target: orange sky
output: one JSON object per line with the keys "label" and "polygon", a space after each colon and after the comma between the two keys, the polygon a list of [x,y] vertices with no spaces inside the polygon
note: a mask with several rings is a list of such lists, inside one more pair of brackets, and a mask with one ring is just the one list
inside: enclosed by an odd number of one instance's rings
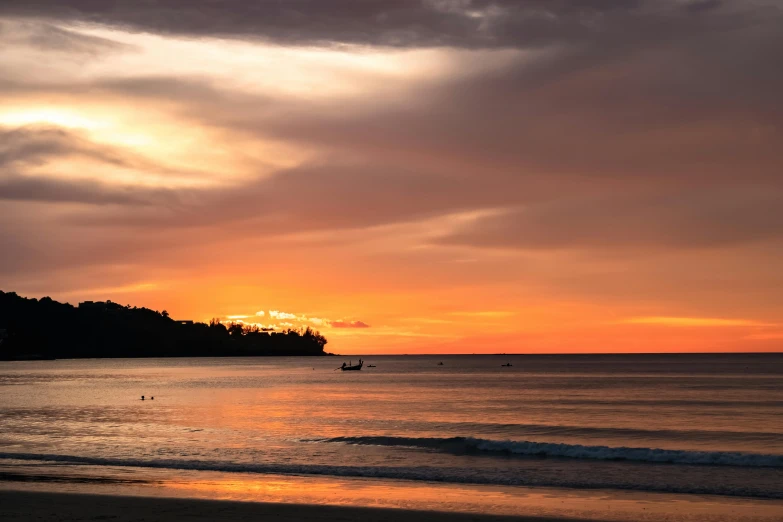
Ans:
{"label": "orange sky", "polygon": [[62,1],[0,8],[0,289],[72,302],[106,299],[169,311],[174,318],[239,320],[269,326],[313,326],[328,336],[328,350],[343,353],[438,353],[710,351],[780,351],[783,345],[783,120],[779,96],[783,91],[781,9],[775,2],[609,2],[575,10],[564,2],[400,1],[315,3],[293,16],[272,4],[188,2],[173,15],[160,3]]}

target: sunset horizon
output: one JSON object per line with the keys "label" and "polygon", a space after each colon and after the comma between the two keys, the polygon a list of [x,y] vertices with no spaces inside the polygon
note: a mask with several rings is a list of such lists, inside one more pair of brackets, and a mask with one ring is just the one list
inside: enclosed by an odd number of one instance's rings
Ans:
{"label": "sunset horizon", "polygon": [[783,513],[783,0],[0,0],[0,519],[5,521],[294,522],[781,522]]}
{"label": "sunset horizon", "polygon": [[[270,332],[310,328],[321,332],[329,339],[328,351],[344,355],[499,355],[587,354],[726,353],[780,353],[779,343],[757,344],[757,350],[739,348],[726,342],[726,333],[739,331],[751,340],[779,341],[774,329],[779,325],[738,319],[646,316],[629,318],[597,326],[612,330],[612,334],[603,334],[597,339],[585,339],[570,346],[571,340],[558,341],[562,336],[556,326],[520,341],[520,333],[494,334],[493,328],[502,329],[502,322],[488,320],[494,318],[511,319],[516,314],[495,311],[473,312],[451,312],[450,319],[437,321],[439,325],[458,323],[460,317],[479,317],[485,320],[477,322],[486,328],[476,336],[438,343],[429,340],[414,342],[405,338],[418,336],[410,333],[390,333],[385,335],[393,338],[402,337],[406,341],[390,347],[378,341],[372,325],[359,319],[333,319],[272,309],[262,309],[248,314],[207,314],[202,317],[178,313],[177,309],[163,303],[152,306],[134,302],[124,302],[97,294],[92,299],[61,301],[76,306],[84,302],[112,302],[123,306],[142,307],[165,313],[176,321],[192,321],[206,323],[217,320],[226,325],[237,324]],[[670,343],[672,329],[685,341],[702,340],[700,344],[688,344],[691,350]],[[620,344],[614,349],[605,345],[605,339],[614,339]],[[633,339],[633,335],[641,335],[644,339]],[[49,295],[37,298],[55,298]],[[35,296],[21,296],[35,299]]]}

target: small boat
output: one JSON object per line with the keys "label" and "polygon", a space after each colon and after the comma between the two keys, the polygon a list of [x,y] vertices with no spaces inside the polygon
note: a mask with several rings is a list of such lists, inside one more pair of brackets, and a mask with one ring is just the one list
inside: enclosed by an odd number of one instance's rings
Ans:
{"label": "small boat", "polygon": [[437,365],[440,366],[444,365],[445,364],[441,361],[440,363],[439,361]]}
{"label": "small boat", "polygon": [[374,368],[377,366],[375,365],[367,365],[368,368]]}
{"label": "small boat", "polygon": [[363,361],[360,359],[358,364],[356,365],[350,365],[352,364],[346,365],[344,362],[343,364],[339,369],[343,371],[358,371],[362,369],[363,365]]}
{"label": "small boat", "polygon": [[507,364],[503,364],[500,366],[505,367],[510,367],[513,365],[510,363],[505,363]]}

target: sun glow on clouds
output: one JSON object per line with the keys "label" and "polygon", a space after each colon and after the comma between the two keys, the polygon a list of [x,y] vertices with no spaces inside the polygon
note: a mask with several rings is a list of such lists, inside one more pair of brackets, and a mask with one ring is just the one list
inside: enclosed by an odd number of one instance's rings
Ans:
{"label": "sun glow on clouds", "polygon": [[[89,29],[85,26],[62,26],[73,34],[100,38],[123,45],[120,50],[98,54],[78,67],[61,67],[61,63],[47,59],[45,51],[28,49],[24,67],[16,71],[19,82],[38,82],[45,78],[38,91],[22,89],[0,99],[0,125],[11,127],[42,125],[77,130],[93,142],[121,147],[170,169],[165,178],[137,169],[133,175],[109,177],[118,181],[169,186],[223,185],[298,165],[310,155],[306,147],[289,145],[281,141],[247,137],[197,121],[199,113],[190,111],[188,104],[192,96],[203,96],[205,102],[219,105],[222,100],[218,89],[209,86],[213,83],[232,91],[234,97],[243,95],[253,107],[273,107],[268,103],[281,87],[310,84],[313,92],[328,93],[329,75],[342,76],[340,67],[328,74],[329,67],[313,66],[314,57],[295,59],[296,51],[278,47],[217,40],[205,41],[173,38],[105,29]],[[58,165],[50,174],[67,178],[71,172]],[[166,81],[173,92],[163,96]],[[67,84],[75,85],[76,89],[58,89]],[[329,64],[325,54],[318,63]],[[77,171],[100,170],[80,167]]]}
{"label": "sun glow on clouds", "polygon": [[[329,5],[292,14],[274,2],[226,2],[184,2],[175,16],[159,1],[103,9],[99,3],[41,0],[14,11],[0,1],[0,241],[0,278],[10,291],[72,299],[108,298],[169,311],[173,317],[233,321],[265,328],[316,327],[329,331],[334,352],[419,352],[737,350],[774,349],[783,312],[781,168],[779,94],[780,17],[758,13],[751,3],[708,2],[693,12],[678,2],[643,1],[631,9],[596,2],[577,10],[560,1],[541,6],[501,1],[484,10],[467,2],[368,2],[356,11]],[[651,26],[667,29],[667,41],[648,37]],[[154,286],[128,284],[152,279]]]}
{"label": "sun glow on clouds", "polygon": [[[193,162],[192,140],[183,140],[183,133],[174,133],[175,124],[167,125],[164,118],[151,123],[140,122],[141,118],[122,109],[113,108],[110,104],[67,108],[63,106],[38,106],[34,100],[24,100],[19,103],[22,107],[0,102],[0,125],[10,129],[18,128],[30,130],[54,131],[67,128],[74,140],[92,147],[74,151],[80,157],[72,157],[67,161],[55,161],[38,167],[49,175],[67,179],[77,177],[150,186],[196,186],[215,183],[199,173],[207,163],[203,155]],[[101,144],[116,149],[103,155],[99,155]]]}
{"label": "sun glow on clouds", "polygon": [[294,319],[298,316],[295,314],[274,310],[270,310],[272,311],[269,311],[269,316],[275,319],[285,320],[288,319]]}
{"label": "sun glow on clouds", "polygon": [[455,66],[447,52],[436,49],[414,50],[385,50],[360,46],[339,48],[287,47],[259,42],[247,42],[214,38],[189,39],[143,33],[130,33],[104,28],[70,27],[80,33],[126,44],[132,50],[124,52],[122,61],[103,60],[92,63],[83,74],[126,75],[129,69],[139,76],[175,75],[180,76],[203,76],[207,70],[209,76],[243,90],[286,96],[306,96],[310,99],[353,96],[381,88],[390,80],[417,78],[436,78]]}
{"label": "sun glow on clouds", "polygon": [[93,131],[104,130],[112,126],[107,122],[94,119],[85,116],[73,110],[59,107],[34,107],[27,110],[11,109],[6,112],[0,113],[0,125],[17,126],[22,126],[34,124],[43,124],[54,125],[67,128],[87,129]]}
{"label": "sun glow on clouds", "polygon": [[[370,325],[363,321],[359,320],[342,320],[344,319],[333,320],[310,316],[303,314],[298,314],[276,310],[262,311],[255,312],[255,316],[262,317],[268,316],[274,323],[277,327],[305,327],[309,326],[334,328],[341,329],[359,329],[370,328]],[[224,317],[228,322],[233,321],[251,325],[258,323],[248,323],[243,320],[252,317],[249,315],[228,315]]]}

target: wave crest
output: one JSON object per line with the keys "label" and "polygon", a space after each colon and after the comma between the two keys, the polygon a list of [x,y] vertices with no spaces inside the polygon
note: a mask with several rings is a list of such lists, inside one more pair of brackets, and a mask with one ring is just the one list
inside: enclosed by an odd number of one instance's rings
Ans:
{"label": "wave crest", "polygon": [[484,452],[528,456],[620,461],[624,460],[657,463],[751,467],[768,467],[779,468],[783,467],[783,455],[762,454],[735,452],[679,450],[630,447],[592,446],[587,445],[541,442],[485,439],[468,437],[431,438],[377,436],[366,436],[362,437],[340,437],[316,440],[320,442],[343,443],[348,444],[407,447],[437,450],[452,453]]}

